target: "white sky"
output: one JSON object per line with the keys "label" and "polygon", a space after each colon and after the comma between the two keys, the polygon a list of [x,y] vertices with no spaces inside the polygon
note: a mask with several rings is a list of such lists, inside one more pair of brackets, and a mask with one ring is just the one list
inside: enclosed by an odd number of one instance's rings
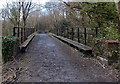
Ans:
{"label": "white sky", "polygon": [[[8,2],[15,2],[20,0],[0,0],[0,8],[3,8],[3,5],[7,4],[5,3]],[[40,4],[38,3],[44,4],[46,4],[44,3],[50,1],[48,0],[33,0],[31,1],[36,3]]]}
{"label": "white sky", "polygon": [[[78,2],[82,1],[83,2],[97,2],[95,1],[100,2],[116,2],[120,1],[120,0],[64,0],[62,1],[67,1]],[[45,2],[52,1],[60,1],[58,0],[31,0],[34,2],[38,3],[45,4]],[[9,2],[16,1],[20,1],[18,0],[0,0],[0,8],[2,8],[5,3],[6,5],[6,1]],[[26,1],[27,1],[28,0],[26,0]]]}

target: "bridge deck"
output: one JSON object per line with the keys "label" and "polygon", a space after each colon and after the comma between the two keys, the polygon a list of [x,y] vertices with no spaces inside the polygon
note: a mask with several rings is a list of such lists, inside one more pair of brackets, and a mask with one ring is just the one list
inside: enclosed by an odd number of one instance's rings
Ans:
{"label": "bridge deck", "polygon": [[18,75],[17,81],[28,82],[103,82],[107,81],[112,82],[117,81],[114,74],[110,74],[110,71],[106,69],[105,69],[99,64],[97,60],[90,58],[85,58],[81,56],[83,55],[66,44],[63,43],[55,38],[53,38],[45,34],[41,34],[36,36],[35,37],[30,44],[27,49],[27,52],[19,54],[18,56],[20,57],[19,61],[18,61],[20,65],[18,66],[22,67],[23,71]]}

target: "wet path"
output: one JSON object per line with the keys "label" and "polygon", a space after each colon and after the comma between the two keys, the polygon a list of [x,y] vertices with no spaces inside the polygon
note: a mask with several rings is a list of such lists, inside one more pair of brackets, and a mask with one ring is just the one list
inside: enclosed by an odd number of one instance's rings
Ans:
{"label": "wet path", "polygon": [[45,34],[40,34],[42,35],[37,35],[30,44],[27,49],[27,52],[22,54],[17,55],[22,58],[19,59],[20,65],[18,66],[22,67],[23,71],[18,75],[17,81],[26,82],[102,82],[106,81],[108,82],[112,82],[116,81],[116,80],[113,73],[110,73],[107,69],[103,69],[103,67],[95,60],[88,58],[86,58],[82,57],[82,54],[65,44],[60,41]]}

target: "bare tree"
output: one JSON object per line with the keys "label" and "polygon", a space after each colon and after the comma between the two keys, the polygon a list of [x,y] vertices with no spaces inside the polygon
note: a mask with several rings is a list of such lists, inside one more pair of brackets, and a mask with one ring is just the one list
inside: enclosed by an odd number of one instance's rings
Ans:
{"label": "bare tree", "polygon": [[[1,12],[1,15],[3,19],[2,30],[6,28],[6,23],[7,15],[8,13],[6,8],[3,8]],[[4,32],[2,32],[3,34],[4,36]]]}
{"label": "bare tree", "polygon": [[3,20],[4,20],[3,24],[3,28],[5,28],[5,22],[7,18],[7,9],[5,8],[1,10],[3,11],[1,12]]}
{"label": "bare tree", "polygon": [[8,17],[11,22],[14,26],[19,26],[20,22],[20,18],[21,10],[21,5],[20,4],[22,3],[18,2],[14,2],[10,3],[7,3],[7,7]]}
{"label": "bare tree", "polygon": [[57,24],[60,20],[64,18],[64,5],[62,3],[56,2],[47,2],[45,6],[46,9],[49,15],[47,16],[49,16],[49,20],[51,20],[51,22],[49,23],[53,24],[53,28],[56,28]]}
{"label": "bare tree", "polygon": [[31,1],[25,2],[27,1],[23,1],[21,5],[22,7],[22,13],[23,25],[24,31],[23,29],[24,34],[23,35],[25,40],[25,30],[27,19],[31,10],[32,10],[32,2]]}
{"label": "bare tree", "polygon": [[[3,24],[3,28],[4,30],[7,29],[6,31],[10,30],[8,29],[7,28],[7,27],[9,23],[10,20],[10,23],[14,26],[19,26],[20,20],[20,13],[19,9],[20,11],[20,6],[18,2],[15,2],[9,3],[7,2],[5,7],[4,5],[4,8],[2,10],[2,18],[4,19]],[[3,33],[5,33],[4,31]]]}
{"label": "bare tree", "polygon": [[31,1],[29,2],[22,2],[22,10],[23,18],[22,16],[23,20],[23,26],[25,29],[26,23],[26,21],[28,16],[31,9],[31,6],[32,2]]}

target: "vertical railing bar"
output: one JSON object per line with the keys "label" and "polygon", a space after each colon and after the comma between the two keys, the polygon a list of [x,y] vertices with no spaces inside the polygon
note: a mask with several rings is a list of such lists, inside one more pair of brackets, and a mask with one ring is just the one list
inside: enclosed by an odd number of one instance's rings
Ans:
{"label": "vertical railing bar", "polygon": [[13,29],[13,36],[15,36],[15,26]]}
{"label": "vertical railing bar", "polygon": [[84,28],[84,37],[85,41],[84,39],[84,44],[87,45],[87,38],[86,40],[87,36],[86,32],[87,32],[86,28]]}
{"label": "vertical railing bar", "polygon": [[78,27],[78,42],[80,42],[80,37],[79,33],[80,31]]}
{"label": "vertical railing bar", "polygon": [[72,33],[71,38],[73,41],[74,39],[74,29],[72,27],[71,32],[72,30],[71,35]]}

